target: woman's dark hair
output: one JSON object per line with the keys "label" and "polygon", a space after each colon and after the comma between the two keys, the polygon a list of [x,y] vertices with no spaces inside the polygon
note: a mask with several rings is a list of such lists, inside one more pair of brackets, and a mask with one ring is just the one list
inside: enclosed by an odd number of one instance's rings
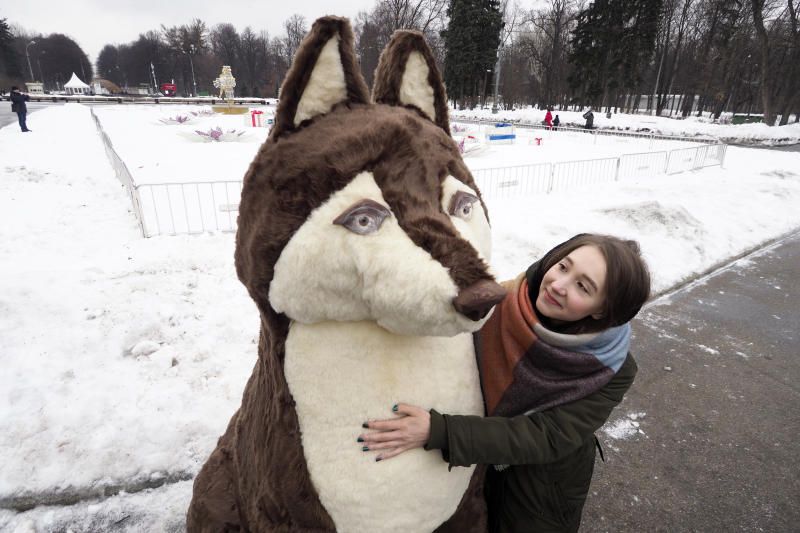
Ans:
{"label": "woman's dark hair", "polygon": [[[526,273],[529,295],[535,311],[544,325],[558,332],[574,334],[596,332],[627,323],[634,318],[650,295],[650,276],[648,268],[641,256],[640,247],[636,241],[621,239],[613,236],[593,234],[578,234],[549,251],[542,259],[530,266]],[[544,274],[552,267],[573,251],[586,245],[596,247],[604,257],[607,265],[606,284],[606,297],[600,318],[595,319],[590,316],[577,321],[555,326],[535,309],[535,303]]]}
{"label": "woman's dark hair", "polygon": [[11,91],[15,91],[19,89],[18,88],[17,86],[12,86],[11,89]]}

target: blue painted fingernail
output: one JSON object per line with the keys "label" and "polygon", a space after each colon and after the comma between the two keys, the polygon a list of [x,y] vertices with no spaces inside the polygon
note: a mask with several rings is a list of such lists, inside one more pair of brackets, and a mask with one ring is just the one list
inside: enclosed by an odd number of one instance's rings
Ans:
{"label": "blue painted fingernail", "polygon": [[362,449],[362,451],[367,452],[365,451],[369,451],[369,447],[367,446],[363,446]]}
{"label": "blue painted fingernail", "polygon": [[358,437],[357,440],[357,442],[364,442],[364,439],[362,437]]}
{"label": "blue painted fingernail", "polygon": [[398,405],[396,404],[392,407],[392,411],[397,412],[398,410]]}
{"label": "blue painted fingernail", "polygon": [[363,424],[362,422],[362,428],[366,428],[367,429],[369,428],[369,424],[368,422],[364,422]]}

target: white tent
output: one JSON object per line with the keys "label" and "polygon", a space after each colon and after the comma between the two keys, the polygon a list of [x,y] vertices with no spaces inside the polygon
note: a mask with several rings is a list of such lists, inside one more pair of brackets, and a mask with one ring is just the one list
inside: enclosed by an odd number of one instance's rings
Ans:
{"label": "white tent", "polygon": [[90,86],[85,83],[77,77],[77,75],[73,72],[72,76],[68,82],[64,84],[64,88],[68,94],[86,94],[90,92]]}

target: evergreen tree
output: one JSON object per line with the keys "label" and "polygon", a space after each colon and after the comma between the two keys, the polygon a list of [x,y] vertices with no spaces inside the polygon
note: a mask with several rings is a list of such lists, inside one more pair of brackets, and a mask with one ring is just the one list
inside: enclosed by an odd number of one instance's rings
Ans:
{"label": "evergreen tree", "polygon": [[0,74],[4,74],[10,78],[23,78],[23,74],[21,68],[19,56],[14,49],[13,42],[14,37],[8,24],[6,19],[0,19]]}
{"label": "evergreen tree", "polygon": [[642,73],[647,66],[653,52],[663,0],[597,0],[579,14],[573,35],[570,61],[574,69],[569,79],[570,85],[578,94],[583,103],[611,105],[621,90],[631,91],[636,90],[641,82]]}
{"label": "evergreen tree", "polygon": [[486,70],[494,69],[503,23],[499,0],[450,0],[447,12],[449,20],[447,28],[442,33],[446,49],[444,71],[444,78],[449,97],[457,102],[462,108],[466,99],[473,103],[481,93]]}

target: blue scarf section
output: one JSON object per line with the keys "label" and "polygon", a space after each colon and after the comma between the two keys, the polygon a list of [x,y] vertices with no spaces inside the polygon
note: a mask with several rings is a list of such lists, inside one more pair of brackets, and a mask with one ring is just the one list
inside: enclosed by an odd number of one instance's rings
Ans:
{"label": "blue scarf section", "polygon": [[631,333],[631,325],[627,323],[620,326],[610,328],[599,333],[589,334],[563,334],[554,332],[539,324],[534,327],[535,332],[541,341],[554,347],[563,348],[576,352],[593,355],[605,366],[609,368],[615,373],[621,368],[629,352]]}

